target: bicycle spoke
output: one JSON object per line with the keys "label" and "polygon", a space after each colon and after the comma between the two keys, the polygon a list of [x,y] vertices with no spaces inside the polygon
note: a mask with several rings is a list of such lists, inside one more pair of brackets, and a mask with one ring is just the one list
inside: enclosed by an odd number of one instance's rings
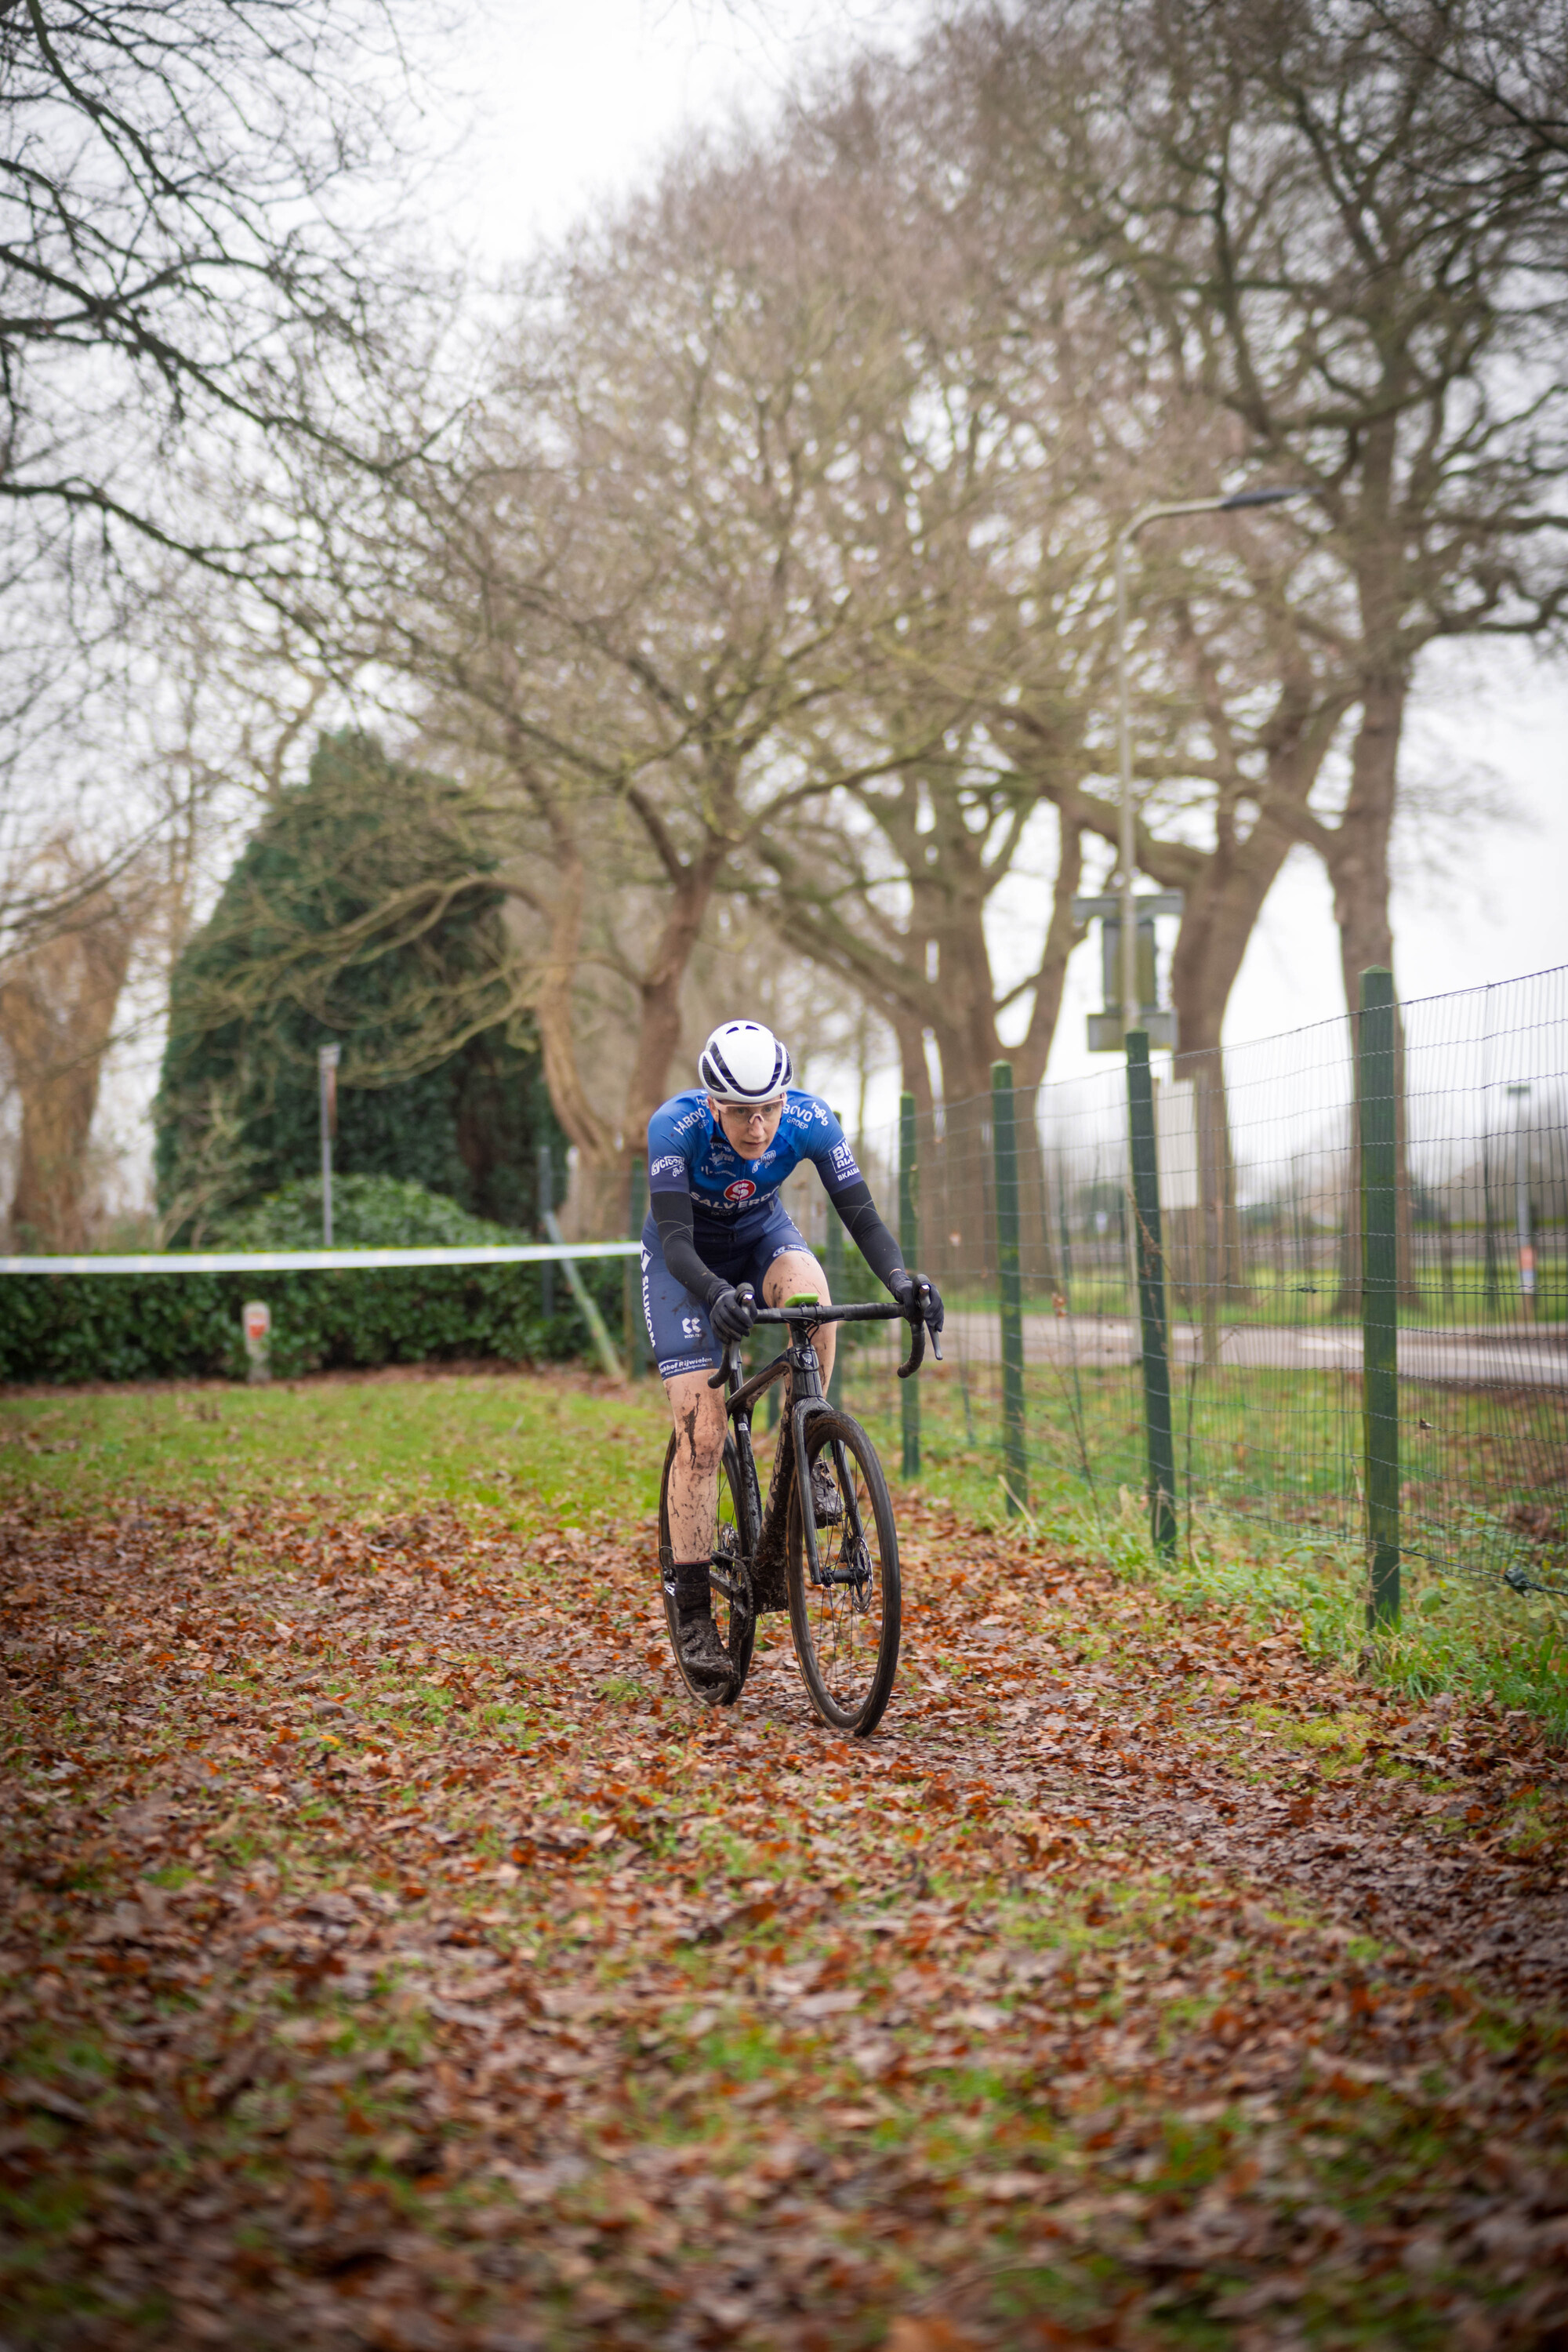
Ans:
{"label": "bicycle spoke", "polygon": [[[899,1646],[900,1597],[896,1538],[880,1465],[864,1432],[845,1415],[817,1416],[807,1425],[806,1444],[812,1465],[826,1458],[844,1509],[837,1524],[816,1527],[817,1578],[811,1576],[805,1529],[798,1497],[792,1525],[791,1580],[792,1621],[804,1675],[819,1713],[837,1727],[866,1733],[879,1718],[891,1686]],[[801,1484],[809,1498],[810,1474]]]}

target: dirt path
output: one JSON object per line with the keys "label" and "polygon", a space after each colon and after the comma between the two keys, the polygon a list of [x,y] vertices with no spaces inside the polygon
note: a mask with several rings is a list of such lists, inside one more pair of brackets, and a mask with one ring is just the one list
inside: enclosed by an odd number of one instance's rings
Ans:
{"label": "dirt path", "polygon": [[1258,1643],[1225,1618],[1182,1619],[1101,1574],[923,1515],[906,1543],[907,1655],[884,1735],[858,1748],[818,1728],[778,1639],[762,1652],[742,1706],[706,1717],[675,1696],[644,1538],[563,1536],[519,1550],[502,1530],[437,1516],[367,1528],[295,1510],[0,1526],[8,1682],[3,2032],[7,2346],[847,2347],[1457,2345],[1465,2352],[1568,2342],[1568,2168],[1563,2165],[1565,1780],[1525,1721],[1436,1706],[1421,1717],[1309,1662],[1287,1628]]}

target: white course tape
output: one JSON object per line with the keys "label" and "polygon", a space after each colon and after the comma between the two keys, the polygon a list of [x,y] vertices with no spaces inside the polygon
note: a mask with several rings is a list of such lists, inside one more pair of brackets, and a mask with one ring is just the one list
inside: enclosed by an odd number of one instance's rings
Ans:
{"label": "white course tape", "polygon": [[0,1275],[258,1273],[337,1269],[365,1270],[426,1266],[505,1265],[637,1256],[641,1244],[635,1239],[489,1247],[276,1252],[195,1252],[135,1255],[0,1256]]}

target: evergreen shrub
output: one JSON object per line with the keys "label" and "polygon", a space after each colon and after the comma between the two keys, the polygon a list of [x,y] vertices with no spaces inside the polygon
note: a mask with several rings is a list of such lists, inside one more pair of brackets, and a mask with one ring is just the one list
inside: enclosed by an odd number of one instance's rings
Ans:
{"label": "evergreen shrub", "polygon": [[375,738],[351,730],[321,738],[306,782],[281,793],[240,854],[209,920],[186,946],[172,976],[168,1036],[154,1116],[158,1202],[177,1244],[206,1247],[225,1216],[319,1169],[318,1048],[339,1042],[337,1165],[347,1174],[404,1178],[511,1227],[533,1228],[538,1147],[547,1142],[556,1156],[556,1198],[563,1192],[565,1144],[550,1106],[531,1015],[517,1007],[514,960],[502,923],[494,846],[477,834],[458,785],[389,758]]}

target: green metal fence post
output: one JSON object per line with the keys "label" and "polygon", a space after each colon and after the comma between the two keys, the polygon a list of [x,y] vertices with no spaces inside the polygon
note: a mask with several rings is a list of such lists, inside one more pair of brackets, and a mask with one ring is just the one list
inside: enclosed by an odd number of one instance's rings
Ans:
{"label": "green metal fence post", "polygon": [[1393,973],[1375,966],[1361,973],[1357,1048],[1357,1093],[1360,1114],[1363,1260],[1363,1471],[1371,1582],[1368,1626],[1397,1623],[1400,1611],[1400,1492],[1397,1353],[1398,1294],[1396,1224],[1396,1018]]}
{"label": "green metal fence post", "polygon": [[[649,1363],[649,1346],[642,1314],[640,1262],[630,1258],[626,1262],[623,1294],[623,1349],[628,1377],[634,1381],[643,1374]],[[628,1181],[628,1211],[627,1237],[635,1240],[640,1237],[647,1212],[647,1174],[646,1154],[639,1152],[631,1160]]]}
{"label": "green metal fence post", "polygon": [[1177,1534],[1173,1439],[1165,1314],[1164,1279],[1154,1115],[1147,1032],[1133,1029],[1126,1037],[1130,1141],[1145,1408],[1149,1495],[1152,1533],[1157,1548],[1168,1552],[1174,1549]]}
{"label": "green metal fence post", "polygon": [[[906,1092],[900,1095],[899,1192],[900,1215],[900,1244],[905,1267],[913,1272],[918,1265],[916,1104],[914,1095]],[[919,1475],[921,1469],[919,1381],[912,1379],[900,1384],[902,1424],[902,1475],[909,1479]]]}
{"label": "green metal fence post", "polygon": [[1003,1389],[1005,1486],[1008,1516],[1016,1516],[1026,1507],[1027,1497],[1021,1299],[1018,1167],[1012,1066],[1005,1060],[992,1064],[992,1111]]}

